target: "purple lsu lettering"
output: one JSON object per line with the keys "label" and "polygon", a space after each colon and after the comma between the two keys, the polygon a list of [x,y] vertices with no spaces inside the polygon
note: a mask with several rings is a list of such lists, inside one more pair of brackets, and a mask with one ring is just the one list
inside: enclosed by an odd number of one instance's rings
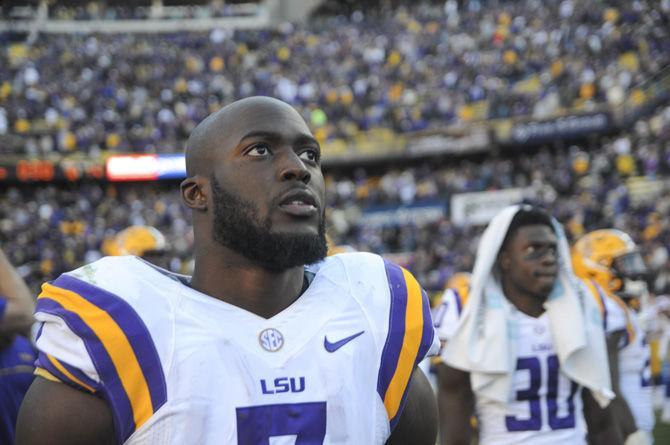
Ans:
{"label": "purple lsu lettering", "polygon": [[268,383],[265,379],[260,379],[261,389],[263,394],[276,394],[292,392],[293,393],[298,393],[305,390],[305,377],[279,377]]}

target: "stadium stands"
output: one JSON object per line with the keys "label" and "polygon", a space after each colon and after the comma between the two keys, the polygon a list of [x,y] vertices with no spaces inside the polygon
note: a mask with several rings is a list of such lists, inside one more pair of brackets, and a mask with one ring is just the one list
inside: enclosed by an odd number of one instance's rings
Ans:
{"label": "stadium stands", "polygon": [[137,152],[179,152],[188,133],[208,112],[236,98],[257,94],[276,96],[298,107],[312,125],[321,140],[354,137],[358,132],[383,126],[399,133],[442,127],[453,123],[524,116],[544,118],[569,111],[589,111],[618,106],[628,99],[641,102],[646,98],[637,86],[670,62],[669,5],[664,1],[619,1],[592,4],[570,0],[548,2],[525,0],[517,2],[470,2],[459,10],[455,1],[446,2],[445,7],[421,3],[409,9],[321,18],[306,25],[250,30],[194,32],[171,34],[41,34],[31,44],[8,44],[0,56],[0,145],[4,153],[38,155],[79,152],[94,154],[106,151]]}
{"label": "stadium stands", "polygon": [[[376,162],[395,156],[396,162],[388,172],[351,166],[335,169],[328,175],[331,230],[335,241],[391,255],[411,268],[424,285],[437,290],[452,272],[470,268],[479,229],[472,223],[484,206],[473,193],[499,190],[549,205],[575,236],[597,227],[614,226],[634,234],[657,271],[667,264],[670,241],[668,189],[670,173],[670,109],[664,108],[629,127],[636,119],[669,95],[667,70],[664,89],[655,88],[654,79],[670,62],[670,4],[666,0],[600,2],[470,1],[460,7],[453,1],[316,18],[307,24],[248,30],[214,28],[209,32],[80,34],[66,33],[36,34],[35,39],[16,44],[1,33],[0,70],[0,149],[3,159],[66,156],[100,160],[108,153],[179,153],[190,130],[207,114],[233,99],[254,94],[274,95],[298,107],[330,154],[354,146]],[[103,241],[131,224],[156,226],[167,235],[174,257],[170,267],[183,271],[192,236],[174,184],[112,184],[91,181],[72,184],[22,185],[0,187],[0,232],[7,252],[33,285],[99,256]],[[599,137],[535,151],[509,152],[521,142],[538,145],[547,126],[522,123],[588,112],[585,125],[606,124]],[[49,12],[52,21],[148,19],[148,1],[135,7],[87,5],[73,8],[53,7]],[[165,6],[163,17],[178,13],[193,17],[225,15],[241,9],[219,10]],[[476,145],[490,154],[476,159],[450,157]],[[427,162],[402,163],[404,155],[429,152]],[[450,141],[458,144],[450,155],[434,155]],[[507,140],[508,150],[494,154],[489,145]],[[667,289],[670,278],[664,277],[658,285]],[[16,13],[36,13],[29,6]],[[564,135],[557,131],[548,138],[561,139]],[[459,128],[444,137],[444,129]]]}
{"label": "stadium stands", "polygon": [[[465,159],[448,165],[425,163],[415,167],[398,168],[378,176],[367,174],[362,168],[348,174],[327,175],[331,231],[335,242],[394,256],[412,270],[426,287],[439,290],[451,273],[471,268],[480,226],[454,223],[454,197],[469,192],[521,189],[533,190],[531,199],[551,208],[573,236],[601,227],[616,227],[631,233],[643,248],[651,267],[657,275],[658,291],[670,292],[670,224],[666,216],[670,213],[670,107],[664,107],[622,135],[602,139],[601,148],[587,152],[575,146],[561,150],[543,149],[531,155],[502,155],[477,162]],[[66,185],[39,185],[3,188],[0,197],[0,230],[3,248],[35,289],[41,282],[100,256],[103,241],[129,225],[149,225],[159,228],[166,236],[172,249],[171,269],[188,272],[190,265],[185,263],[192,241],[188,213],[182,206],[175,183],[110,184],[88,182]],[[426,207],[434,212],[421,213]],[[399,217],[398,209],[405,212]]]}
{"label": "stadium stands", "polygon": [[[322,145],[327,191],[329,236],[335,246],[377,252],[408,268],[428,291],[437,296],[453,273],[471,269],[483,222],[503,206],[523,200],[545,206],[564,224],[571,239],[598,228],[614,227],[632,235],[651,269],[651,290],[658,295],[670,292],[670,0],[608,0],[600,2],[521,0],[418,1],[326,0],[308,23],[284,23],[267,5],[289,4],[291,0],[162,1],[78,0],[70,2],[26,0],[0,5],[0,245],[36,295],[41,283],[105,255],[117,234],[130,226],[148,226],[164,233],[168,252],[157,263],[179,273],[191,273],[193,241],[189,212],[181,202],[176,180],[184,158],[166,155],[174,170],[141,182],[118,182],[105,163],[111,155],[180,154],[191,130],[209,113],[236,99],[253,95],[273,95],[297,107]],[[375,8],[380,2],[393,8]]]}

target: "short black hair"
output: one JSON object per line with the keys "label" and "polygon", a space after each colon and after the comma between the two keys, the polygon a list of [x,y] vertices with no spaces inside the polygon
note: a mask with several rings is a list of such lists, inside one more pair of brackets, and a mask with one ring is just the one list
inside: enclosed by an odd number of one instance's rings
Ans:
{"label": "short black hair", "polygon": [[526,207],[522,207],[515,215],[510,223],[508,230],[502,245],[501,249],[505,247],[509,241],[513,238],[517,231],[522,227],[532,225],[545,225],[554,230],[551,216],[544,210],[538,207],[532,207],[528,206]]}

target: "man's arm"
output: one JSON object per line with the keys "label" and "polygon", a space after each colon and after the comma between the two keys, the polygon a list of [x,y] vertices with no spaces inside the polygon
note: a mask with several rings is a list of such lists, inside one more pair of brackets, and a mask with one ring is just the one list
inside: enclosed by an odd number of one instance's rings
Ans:
{"label": "man's arm", "polygon": [[584,410],[584,417],[587,425],[589,445],[620,445],[624,443],[620,428],[616,427],[614,416],[611,407],[611,405],[604,409],[599,406],[589,390],[584,389],[582,395]]}
{"label": "man's arm", "polygon": [[619,347],[625,331],[612,332],[607,338],[607,343],[609,366],[612,384],[612,388],[617,397],[610,404],[615,423],[621,432],[624,439],[637,430],[637,428],[634,417],[627,403],[620,390],[619,359]]}
{"label": "man's arm", "polygon": [[429,382],[421,369],[415,368],[410,381],[405,406],[397,425],[385,445],[434,445],[437,435],[437,408],[435,396]]}
{"label": "man's arm", "polygon": [[4,311],[0,315],[0,336],[12,336],[17,333],[27,335],[33,322],[34,301],[26,284],[15,269],[10,263],[2,250],[0,250],[0,296],[4,301]]}
{"label": "man's arm", "polygon": [[84,445],[91,444],[110,445],[116,443],[111,411],[106,402],[102,399],[71,387],[66,384],[50,381],[38,376],[30,387],[22,404],[17,423],[16,445],[39,445],[47,443],[51,445]]}
{"label": "man's arm", "polygon": [[475,398],[471,388],[469,373],[451,367],[442,363],[437,366],[437,371],[439,384],[438,397],[440,424],[441,445],[470,445],[473,434],[471,419],[474,410]]}
{"label": "man's arm", "polygon": [[606,408],[601,408],[588,390],[584,390],[583,396],[584,406],[584,414],[588,429],[589,445],[623,444],[626,437],[633,433],[637,430],[633,416],[619,389],[619,370],[618,363],[619,345],[624,331],[616,331],[609,334],[607,338],[608,359],[612,388],[616,396]]}

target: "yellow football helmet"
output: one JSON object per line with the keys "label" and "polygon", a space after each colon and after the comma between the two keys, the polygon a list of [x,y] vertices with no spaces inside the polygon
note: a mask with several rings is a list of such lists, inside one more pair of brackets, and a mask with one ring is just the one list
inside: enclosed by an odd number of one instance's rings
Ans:
{"label": "yellow football helmet", "polygon": [[458,292],[462,299],[467,299],[470,289],[471,273],[467,272],[458,272],[453,275],[447,280],[446,287],[447,288],[455,289]]}
{"label": "yellow football helmet", "polygon": [[601,229],[586,234],[575,243],[572,249],[572,261],[575,273],[581,278],[594,280],[605,289],[621,295],[625,293],[624,284],[626,280],[638,280],[643,279],[647,272],[644,261],[635,243],[629,235],[619,230],[613,229]]}
{"label": "yellow football helmet", "polygon": [[103,252],[107,255],[117,256],[122,255],[133,255],[142,257],[150,253],[155,253],[164,252],[167,248],[167,242],[165,236],[154,227],[146,226],[132,226],[123,230],[111,239],[103,242]]}

